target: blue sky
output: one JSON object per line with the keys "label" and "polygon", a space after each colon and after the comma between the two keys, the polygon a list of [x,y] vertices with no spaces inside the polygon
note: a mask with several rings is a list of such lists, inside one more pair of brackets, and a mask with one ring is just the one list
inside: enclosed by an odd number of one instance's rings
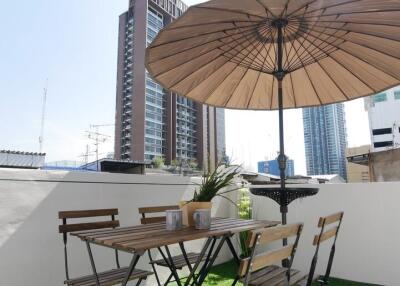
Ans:
{"label": "blue sky", "polygon": [[[90,124],[113,123],[114,117],[117,50],[118,17],[127,7],[128,0],[39,0],[25,1],[8,1],[2,4],[0,12],[0,52],[1,56],[0,67],[0,91],[2,111],[0,115],[0,148],[7,149],[37,151],[40,126],[41,109],[43,88],[48,77],[48,96],[45,129],[45,149],[50,160],[61,159],[74,159],[78,153],[84,151],[81,140]],[[103,130],[109,134],[112,130]]]}
{"label": "blue sky", "polygon": [[[21,0],[4,2],[0,11],[0,52],[1,56],[0,67],[0,149],[8,149],[30,151],[38,151],[38,139],[40,132],[40,121],[43,89],[48,77],[48,96],[46,117],[44,150],[47,154],[47,161],[62,160],[80,160],[79,155],[83,153],[88,142],[85,138],[85,130],[89,129],[90,124],[114,123],[117,55],[118,16],[127,9],[129,0]],[[227,151],[237,162],[254,169],[257,160],[274,157],[278,148],[277,117],[275,112],[228,111],[226,117]],[[285,123],[290,131],[286,135],[288,155],[295,159],[296,173],[304,173],[305,169],[301,113],[298,109],[285,112]],[[355,146],[369,143],[368,122],[362,100],[346,104],[349,140],[349,146]],[[104,153],[112,150],[112,139],[99,150]],[[110,127],[101,129],[103,133],[113,135],[113,131]],[[202,1],[191,0],[185,3],[194,4]]]}

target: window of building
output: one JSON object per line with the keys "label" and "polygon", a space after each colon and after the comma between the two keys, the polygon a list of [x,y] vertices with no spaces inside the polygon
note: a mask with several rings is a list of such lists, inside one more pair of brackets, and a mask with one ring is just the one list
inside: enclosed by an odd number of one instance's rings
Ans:
{"label": "window of building", "polygon": [[400,90],[398,90],[394,92],[394,96],[395,100],[400,100]]}
{"label": "window of building", "polygon": [[383,128],[379,129],[373,129],[373,135],[377,135],[392,134],[392,128]]}
{"label": "window of building", "polygon": [[393,141],[384,141],[380,142],[375,142],[374,145],[375,148],[388,147],[394,146],[393,145]]}
{"label": "window of building", "polygon": [[374,103],[382,102],[387,101],[387,94],[385,93],[379,93],[381,94],[374,95],[373,98]]}

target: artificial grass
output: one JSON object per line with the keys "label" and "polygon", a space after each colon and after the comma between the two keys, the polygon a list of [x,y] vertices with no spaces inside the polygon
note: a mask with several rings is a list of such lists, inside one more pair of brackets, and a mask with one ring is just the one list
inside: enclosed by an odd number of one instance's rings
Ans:
{"label": "artificial grass", "polygon": [[[203,285],[208,286],[230,286],[232,283],[235,276],[237,272],[237,267],[233,261],[231,261],[218,265],[214,266],[203,284]],[[334,278],[329,278],[329,286],[380,286],[378,285],[368,284],[340,279]],[[316,282],[313,286],[320,286]],[[241,283],[237,283],[237,285],[242,285]],[[176,285],[175,283],[172,285]]]}

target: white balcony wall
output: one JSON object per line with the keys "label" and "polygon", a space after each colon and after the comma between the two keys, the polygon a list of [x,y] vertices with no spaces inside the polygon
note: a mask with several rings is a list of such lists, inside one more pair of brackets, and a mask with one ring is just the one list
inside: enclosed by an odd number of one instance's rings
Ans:
{"label": "white balcony wall", "polygon": [[[38,171],[7,169],[0,169],[0,285],[15,286],[27,285],[32,286],[45,286],[62,285],[65,278],[62,236],[57,232],[60,221],[57,216],[59,210],[110,208],[119,208],[120,213],[119,217],[122,226],[140,224],[140,219],[137,208],[143,206],[166,205],[176,204],[183,198],[188,198],[194,190],[189,178],[174,176],[148,176],[99,173],[48,171]],[[70,268],[70,277],[92,273],[85,245],[77,238],[69,237],[68,243]],[[115,266],[114,254],[112,250],[94,246],[93,250],[96,263],[99,271],[110,269]],[[229,211],[224,202],[218,200],[214,203],[213,214],[220,216],[227,216]],[[203,241],[196,241],[187,245],[190,250],[200,251]],[[147,255],[139,262],[139,267],[150,270]],[[121,265],[127,265],[131,256],[122,254]],[[149,280],[147,285],[155,285],[154,275]],[[226,250],[221,254],[220,261],[226,260]],[[161,271],[161,275],[165,278],[170,274],[166,271]],[[178,249],[173,249],[173,253]]]}
{"label": "white balcony wall", "polygon": [[[176,176],[149,176],[110,174],[31,171],[25,171],[10,169],[0,169],[0,285],[16,286],[27,285],[33,286],[54,285],[62,285],[64,279],[63,248],[62,238],[58,231],[58,223],[57,214],[58,210],[105,208],[116,207],[121,211],[119,216],[122,226],[140,223],[137,207],[166,204],[175,204],[183,198],[189,197],[193,190],[190,179]],[[304,222],[305,226],[296,257],[294,267],[307,272],[313,255],[312,239],[317,230],[316,225],[319,216],[342,210],[346,213],[338,240],[332,275],[341,278],[390,286],[398,286],[398,275],[397,270],[400,263],[400,216],[399,212],[400,190],[400,182],[390,183],[319,185],[320,191],[317,196],[293,202],[289,207],[288,222]],[[70,269],[71,277],[90,273],[90,265],[84,244],[76,238],[69,238]],[[279,209],[276,203],[268,199],[257,197],[254,201],[254,211],[256,219],[280,220]],[[100,271],[114,266],[113,254],[112,250],[94,247],[94,255]],[[217,216],[236,216],[236,209],[226,202],[217,200],[214,204],[213,214]],[[330,242],[320,250],[318,270],[322,274],[327,264]],[[187,245],[190,250],[198,251],[202,245],[202,240]],[[149,270],[147,257],[138,266]],[[220,263],[229,257],[225,250],[219,257]],[[128,263],[129,256],[123,255],[123,265]],[[155,285],[153,278],[149,278],[148,285]],[[169,273],[163,272],[164,277]]]}
{"label": "white balcony wall", "polygon": [[[331,184],[319,185],[320,189],[318,195],[293,202],[289,207],[288,223],[304,222],[304,229],[299,246],[293,267],[308,273],[314,250],[312,245],[313,237],[317,232],[317,224],[319,216],[326,215],[340,211],[345,211],[342,227],[338,239],[333,267],[332,276],[357,281],[389,286],[399,286],[400,246],[400,215],[399,211],[400,193],[400,181],[391,183],[347,184]],[[254,210],[254,215],[257,219],[280,220],[279,207],[273,200],[253,196]],[[325,273],[332,239],[322,245],[320,252],[317,271],[321,273]]]}

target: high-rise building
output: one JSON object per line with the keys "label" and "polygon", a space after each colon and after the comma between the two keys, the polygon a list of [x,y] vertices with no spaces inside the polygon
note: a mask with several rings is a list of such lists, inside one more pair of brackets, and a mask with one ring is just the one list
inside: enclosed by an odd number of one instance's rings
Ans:
{"label": "high-rise building", "polygon": [[145,58],[146,48],[153,40],[161,29],[183,13],[188,7],[180,0],[130,0],[128,11],[120,15],[117,85],[115,144],[115,158],[125,160],[150,161],[155,157],[164,157],[167,163],[175,159],[187,161],[196,160],[200,166],[205,167],[209,166],[213,167],[220,158],[221,151],[225,148],[224,110],[204,106],[174,93],[169,92],[151,78],[145,68]]}
{"label": "high-rise building", "polygon": [[365,100],[365,106],[369,116],[370,132],[372,147],[373,152],[386,150],[400,147],[400,86],[386,91],[367,98]]}
{"label": "high-rise building", "polygon": [[[280,176],[280,172],[278,160],[276,158],[275,160],[263,161],[258,162],[258,172],[261,173],[272,174],[270,175]],[[287,160],[286,173],[286,177],[293,177],[295,172],[294,169],[294,161],[292,160]]]}
{"label": "high-rise building", "polygon": [[347,180],[346,161],[347,134],[346,133],[344,104],[340,103],[318,107],[304,108],[303,113],[304,133],[307,174],[310,175],[338,174]]}

